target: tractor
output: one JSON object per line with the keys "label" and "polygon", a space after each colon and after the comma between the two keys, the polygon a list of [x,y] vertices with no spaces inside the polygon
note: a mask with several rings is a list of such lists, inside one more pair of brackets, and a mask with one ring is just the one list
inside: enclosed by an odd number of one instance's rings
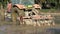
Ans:
{"label": "tractor", "polygon": [[[12,12],[11,17],[12,15],[12,20],[14,23],[15,25],[17,21],[17,18],[21,16],[25,17],[26,15],[26,18],[30,18],[27,16],[30,11],[31,13],[33,9],[41,9],[41,7],[37,4],[35,4],[35,0],[11,0],[12,4]],[[36,12],[35,11],[35,13],[36,13]],[[21,21],[20,20],[20,22],[21,22]]]}
{"label": "tractor", "polygon": [[[39,25],[43,22],[44,25],[46,21],[48,23],[54,22],[52,20],[54,19],[52,18],[53,19],[49,18],[48,17],[52,17],[47,15],[47,17],[46,17],[44,13],[44,15],[40,15],[42,14],[38,12],[40,11],[37,11],[41,9],[41,5],[37,4],[35,4],[35,0],[11,0],[12,4],[12,9],[11,16],[13,23],[13,24],[17,24],[18,21],[21,25],[22,24],[32,25],[37,26],[35,25],[41,26]],[[47,18],[48,20],[44,20]],[[8,16],[9,16],[9,15],[8,14]],[[42,20],[44,21],[41,21]]]}

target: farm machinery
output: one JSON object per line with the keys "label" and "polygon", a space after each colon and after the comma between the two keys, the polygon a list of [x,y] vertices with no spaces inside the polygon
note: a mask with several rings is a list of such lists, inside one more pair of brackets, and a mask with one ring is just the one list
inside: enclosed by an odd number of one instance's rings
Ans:
{"label": "farm machinery", "polygon": [[[40,9],[41,7],[37,4],[35,4],[34,0],[11,0],[12,2],[12,6],[13,4],[12,9],[12,21],[15,22],[17,21],[17,17],[20,16],[18,17],[23,16],[24,17],[25,16],[29,13],[26,12],[32,11],[33,7],[34,8],[38,9],[36,8]],[[24,14],[27,13],[26,15]],[[27,16],[26,18],[28,18]]]}
{"label": "farm machinery", "polygon": [[[34,25],[35,26],[36,25],[40,26],[40,25],[45,23],[46,25],[46,22],[49,26],[51,23],[54,23],[53,17],[50,16],[52,15],[44,15],[46,14],[42,15],[38,13],[40,12],[36,9],[41,9],[41,6],[37,4],[35,4],[34,0],[11,0],[12,2],[12,11],[10,15],[8,13],[9,18],[11,16],[13,23],[14,24],[16,24],[17,21],[21,22],[19,23],[21,24]],[[23,21],[23,22],[20,21],[24,20]],[[21,18],[20,19],[20,17],[21,17]],[[50,18],[49,19],[49,17],[50,17]]]}

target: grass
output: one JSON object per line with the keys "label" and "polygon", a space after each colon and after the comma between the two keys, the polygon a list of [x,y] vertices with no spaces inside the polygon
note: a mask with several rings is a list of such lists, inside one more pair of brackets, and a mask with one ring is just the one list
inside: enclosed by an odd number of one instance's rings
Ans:
{"label": "grass", "polygon": [[53,12],[58,12],[58,10],[56,9],[41,9],[40,12],[46,12],[44,13],[48,12],[55,13]]}

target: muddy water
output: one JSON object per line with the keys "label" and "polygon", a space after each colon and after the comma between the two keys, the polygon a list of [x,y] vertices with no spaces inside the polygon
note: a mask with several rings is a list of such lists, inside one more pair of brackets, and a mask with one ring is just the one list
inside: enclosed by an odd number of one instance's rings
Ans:
{"label": "muddy water", "polygon": [[6,26],[0,26],[0,34],[60,34],[60,28],[56,27],[58,28],[54,27],[39,27],[27,26],[14,26],[8,25],[10,26],[6,25],[8,26],[4,25]]}
{"label": "muddy water", "polygon": [[55,23],[59,24],[60,22],[60,15],[56,16],[55,17]]}
{"label": "muddy water", "polygon": [[[42,27],[44,26],[38,27],[29,26],[23,25],[25,26],[19,25],[2,25],[4,26],[0,26],[0,34],[60,34],[60,26],[59,28],[60,25],[56,26],[55,26],[51,27],[53,26],[47,27]],[[55,16],[55,23],[58,23],[59,25],[60,21],[60,16]]]}

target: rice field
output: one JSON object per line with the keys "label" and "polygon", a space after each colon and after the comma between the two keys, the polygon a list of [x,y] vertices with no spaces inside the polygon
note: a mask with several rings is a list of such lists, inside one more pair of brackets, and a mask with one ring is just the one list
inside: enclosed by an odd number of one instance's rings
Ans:
{"label": "rice field", "polygon": [[0,19],[0,34],[60,34],[60,16],[53,16],[55,17],[55,21],[56,25],[54,26],[39,26],[41,27],[35,26],[37,27],[32,26],[22,25],[12,25],[12,22],[10,21],[1,21]]}
{"label": "rice field", "polygon": [[[32,26],[28,25],[30,26],[24,25],[17,25],[20,23],[18,23],[15,25],[13,25],[11,21],[7,20],[8,21],[2,21],[1,19],[1,15],[0,18],[0,34],[60,34],[60,15],[54,15],[55,19],[54,22],[55,20],[56,25],[54,26],[42,26],[38,27],[38,26],[33,27],[35,26]],[[43,11],[43,10],[42,9],[42,11]]]}

